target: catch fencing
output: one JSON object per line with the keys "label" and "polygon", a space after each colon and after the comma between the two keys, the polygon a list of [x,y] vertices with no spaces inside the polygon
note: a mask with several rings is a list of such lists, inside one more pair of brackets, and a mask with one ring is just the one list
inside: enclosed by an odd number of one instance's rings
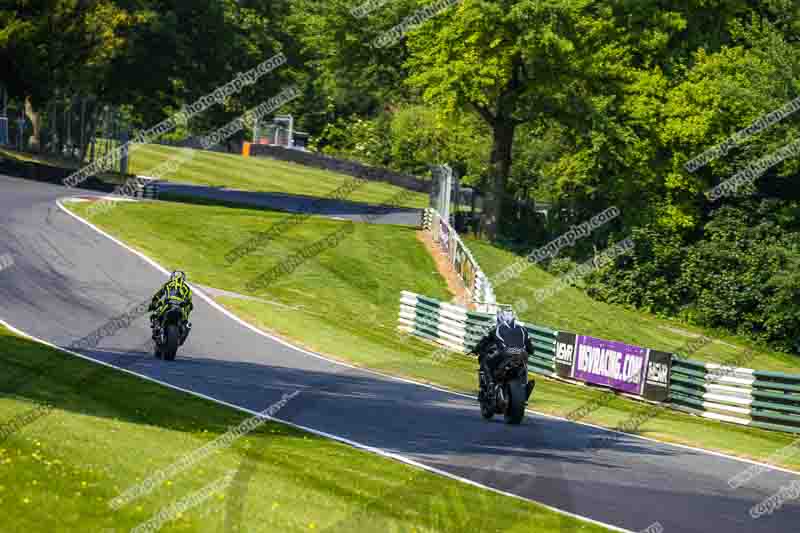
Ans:
{"label": "catch fencing", "polygon": [[434,242],[438,243],[447,256],[452,267],[462,280],[471,300],[478,310],[485,312],[493,312],[496,305],[496,299],[492,285],[469,250],[463,243],[459,236],[447,220],[443,217],[434,208],[426,208],[422,214],[422,229],[430,232]]}
{"label": "catch fencing", "polygon": [[[32,118],[25,112],[25,102],[9,100],[6,120],[0,119],[0,145],[6,145],[19,151],[39,153],[80,164],[93,162],[127,142],[131,126],[121,109],[104,103],[94,96],[74,94],[58,94],[39,107]],[[127,150],[107,161],[106,170],[126,174],[128,167]]]}
{"label": "catch fencing", "polygon": [[[671,408],[714,420],[792,433],[800,433],[800,375],[794,375],[700,362],[653,350],[646,350],[648,364],[640,371],[641,392],[633,397],[648,398],[647,388],[664,387],[663,402]],[[478,342],[495,324],[495,315],[478,312],[404,290],[400,298],[398,329],[463,354],[470,352]],[[543,326],[521,322],[530,335],[534,346],[534,354],[529,357],[529,370],[535,373],[572,382],[592,382],[574,377],[577,360],[577,346],[564,345],[563,339],[570,336],[581,339],[587,337],[551,329]],[[572,365],[572,374],[565,374],[558,369],[563,363],[565,352]],[[663,354],[667,361],[655,358],[655,354]],[[607,341],[608,345],[621,344]]]}

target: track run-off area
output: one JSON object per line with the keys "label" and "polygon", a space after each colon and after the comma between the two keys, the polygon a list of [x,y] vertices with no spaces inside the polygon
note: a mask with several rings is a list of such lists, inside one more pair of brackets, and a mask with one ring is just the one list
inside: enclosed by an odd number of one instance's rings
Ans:
{"label": "track run-off area", "polygon": [[[779,512],[753,520],[748,510],[800,476],[772,466],[746,486],[733,490],[727,481],[754,463],[723,455],[616,433],[598,449],[590,444],[599,437],[610,435],[610,430],[536,414],[536,392],[522,426],[507,426],[500,418],[488,423],[482,420],[476,400],[465,395],[377,373],[327,359],[259,331],[230,314],[199,291],[195,292],[192,334],[174,362],[157,361],[145,347],[151,333],[146,315],[81,355],[106,363],[124,358],[127,371],[252,412],[261,411],[292,391],[301,392],[276,415],[277,419],[398,460],[531,501],[623,531],[641,531],[657,521],[666,532],[797,532],[800,506],[788,501]],[[64,348],[151,296],[166,279],[166,269],[180,265],[158,265],[68,212],[59,201],[75,193],[65,188],[0,176],[0,255],[11,254],[15,267],[4,272],[0,289],[0,319],[23,333]]]}

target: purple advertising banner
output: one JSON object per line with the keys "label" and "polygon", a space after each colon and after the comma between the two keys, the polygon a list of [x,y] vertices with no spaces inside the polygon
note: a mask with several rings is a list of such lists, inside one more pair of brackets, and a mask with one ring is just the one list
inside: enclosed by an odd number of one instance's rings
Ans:
{"label": "purple advertising banner", "polygon": [[576,341],[575,356],[572,371],[572,377],[586,382],[610,387],[614,389],[634,394],[641,395],[644,383],[644,370],[647,364],[648,354],[647,349],[618,342],[605,340],[579,334]]}

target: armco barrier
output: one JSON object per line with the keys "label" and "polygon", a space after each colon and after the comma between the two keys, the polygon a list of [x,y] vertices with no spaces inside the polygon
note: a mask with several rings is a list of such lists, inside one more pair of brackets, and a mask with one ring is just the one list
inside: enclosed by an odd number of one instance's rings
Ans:
{"label": "armco barrier", "polygon": [[399,173],[386,168],[366,165],[359,162],[341,159],[314,152],[310,152],[273,145],[251,144],[249,150],[249,157],[267,157],[331,171],[362,179],[389,183],[396,186],[414,191],[427,193],[431,187],[431,181],[414,176]]}
{"label": "armco barrier", "polygon": [[[669,382],[669,404],[672,408],[714,420],[792,433],[800,433],[800,376],[699,362],[679,357],[673,354]],[[407,291],[401,293],[398,329],[439,344],[455,352],[468,353],[494,324],[494,315],[470,311],[463,307],[446,303]],[[533,340],[534,353],[529,359],[529,371],[556,378],[554,359],[558,331],[540,326],[522,322]]]}
{"label": "armco barrier", "polygon": [[447,256],[452,267],[462,281],[472,301],[480,311],[494,312],[496,300],[492,286],[487,277],[483,272],[475,259],[451,225],[434,208],[428,208],[423,211],[421,223],[422,229],[431,233],[433,241],[439,244]]}

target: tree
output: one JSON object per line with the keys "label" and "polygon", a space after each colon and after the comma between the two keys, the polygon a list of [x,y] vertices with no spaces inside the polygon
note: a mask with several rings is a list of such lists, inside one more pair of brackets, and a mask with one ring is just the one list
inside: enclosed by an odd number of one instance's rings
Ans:
{"label": "tree", "polygon": [[483,119],[492,130],[492,146],[490,162],[490,197],[486,230],[489,238],[496,238],[502,217],[501,204],[511,170],[515,133],[521,124],[549,118],[555,118],[578,129],[588,107],[590,89],[603,80],[617,81],[615,68],[617,61],[618,50],[612,41],[614,26],[605,19],[610,13],[606,3],[583,0],[558,0],[544,3],[533,0],[504,0],[497,2],[482,0],[464,0],[461,4],[427,23],[409,37],[410,56],[406,64],[411,74],[408,84],[420,89],[427,100],[439,102],[450,110],[470,109]]}
{"label": "tree", "polygon": [[364,118],[371,118],[413,99],[413,95],[402,82],[408,75],[403,65],[408,52],[404,43],[384,48],[373,48],[369,44],[384,31],[415,11],[418,5],[417,0],[391,0],[362,18],[351,12],[366,0],[291,0],[292,14],[287,21],[290,33],[297,36],[300,46],[296,59],[298,77],[307,87],[304,127],[313,132],[320,132],[328,124],[356,114]]}
{"label": "tree", "polygon": [[63,88],[95,94],[103,91],[103,82],[108,80],[107,76],[115,59],[124,53],[127,43],[126,33],[134,26],[144,20],[145,15],[127,10],[111,0],[98,0],[72,1],[68,0],[8,1],[0,13],[0,63],[5,73],[3,79],[11,95],[24,100],[26,113],[35,128],[30,143],[36,149],[40,143],[40,108],[53,96],[56,89]]}

